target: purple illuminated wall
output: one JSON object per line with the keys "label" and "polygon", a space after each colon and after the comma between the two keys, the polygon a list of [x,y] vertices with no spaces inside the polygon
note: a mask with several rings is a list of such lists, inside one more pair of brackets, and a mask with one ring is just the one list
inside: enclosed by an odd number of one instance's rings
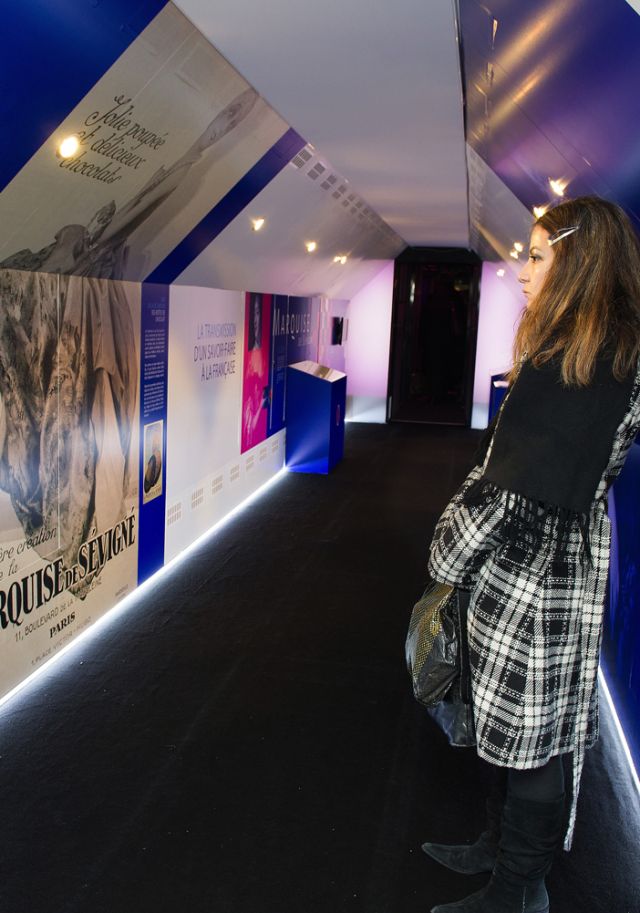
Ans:
{"label": "purple illuminated wall", "polygon": [[394,262],[389,262],[374,279],[352,298],[347,309],[348,335],[345,352],[345,367],[347,375],[347,415],[350,420],[385,422],[389,362],[394,266]]}
{"label": "purple illuminated wall", "polygon": [[[523,308],[522,294],[513,268],[507,264],[484,262],[482,269],[473,402],[472,427],[477,428],[487,427],[487,419],[491,376],[506,370],[511,366],[511,352],[514,332]],[[497,274],[498,269],[504,269],[505,275],[501,279]]]}

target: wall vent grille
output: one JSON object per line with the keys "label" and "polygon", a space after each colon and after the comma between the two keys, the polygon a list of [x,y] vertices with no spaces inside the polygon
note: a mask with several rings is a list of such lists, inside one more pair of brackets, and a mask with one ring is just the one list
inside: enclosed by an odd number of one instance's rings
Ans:
{"label": "wall vent grille", "polygon": [[311,160],[312,154],[306,146],[292,159],[292,163],[298,168],[301,168]]}
{"label": "wall vent grille", "polygon": [[317,162],[308,172],[308,177],[313,180],[315,180],[327,170],[321,163]]}
{"label": "wall vent grille", "polygon": [[204,501],[204,488],[202,487],[193,491],[191,497],[191,510],[196,509],[201,506]]}
{"label": "wall vent grille", "polygon": [[[317,160],[317,155],[311,147],[307,146],[292,159],[292,163],[299,169],[303,169],[304,163],[309,165],[306,174],[310,179],[316,181],[321,175],[325,175],[319,185],[322,190],[330,193],[333,200],[337,201],[348,212],[350,217],[358,216],[356,223],[359,231],[365,231],[376,234],[378,239],[388,239],[397,243],[399,238],[395,231],[389,227],[379,215],[367,205],[365,200],[349,187],[349,183]],[[366,216],[368,223],[366,227],[361,223]]]}
{"label": "wall vent grille", "polygon": [[182,516],[182,502],[177,502],[170,506],[167,511],[167,526],[171,525],[181,520]]}

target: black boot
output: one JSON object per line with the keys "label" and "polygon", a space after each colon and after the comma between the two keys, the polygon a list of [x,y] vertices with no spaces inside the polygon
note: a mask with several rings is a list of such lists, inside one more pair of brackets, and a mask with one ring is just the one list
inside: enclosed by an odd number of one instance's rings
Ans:
{"label": "black boot", "polygon": [[474,844],[448,845],[427,842],[422,845],[422,850],[438,862],[453,871],[462,874],[478,874],[492,871],[495,865],[500,837],[501,821],[504,799],[504,795],[497,792],[489,796],[486,802],[487,826]]}
{"label": "black boot", "polygon": [[549,913],[549,901],[544,882],[544,878],[551,866],[556,849],[562,838],[564,827],[564,797],[548,802],[541,802],[522,798],[510,794],[505,803],[502,820],[502,830],[497,860],[491,879],[485,888],[458,902],[434,907],[431,913]]}

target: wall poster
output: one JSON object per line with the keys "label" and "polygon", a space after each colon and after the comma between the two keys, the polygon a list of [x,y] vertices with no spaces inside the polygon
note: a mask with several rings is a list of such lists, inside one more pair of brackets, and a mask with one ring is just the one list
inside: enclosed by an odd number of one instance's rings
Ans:
{"label": "wall poster", "polygon": [[320,320],[320,299],[315,298],[274,295],[272,303],[270,365],[268,383],[268,414],[266,430],[266,436],[271,436],[284,428],[286,421],[285,409],[286,395],[286,365],[305,360],[317,360],[318,356],[319,324]]}
{"label": "wall poster", "polygon": [[165,541],[166,561],[172,558],[220,519],[242,498],[236,494],[240,483],[239,457],[242,383],[242,343],[244,332],[244,295],[240,292],[173,286],[171,290],[171,313],[169,339],[169,377],[167,463],[167,507]]}
{"label": "wall poster", "polygon": [[245,324],[243,354],[242,423],[241,452],[249,450],[266,439],[268,432],[268,422],[271,403],[270,376],[271,370],[271,320],[272,296],[259,293],[247,293],[245,303]]}
{"label": "wall poster", "polygon": [[0,564],[0,694],[6,693],[136,586],[138,549],[139,363],[140,287],[129,283],[1,269],[0,274]]}
{"label": "wall poster", "polygon": [[142,582],[164,565],[164,535],[166,492],[166,451],[169,321],[169,286],[145,282],[141,290],[140,425],[142,450],[139,482],[141,498],[140,513],[138,582]]}
{"label": "wall poster", "polygon": [[320,298],[290,296],[288,300],[287,335],[287,365],[307,360],[316,361],[318,356],[320,305]]}
{"label": "wall poster", "polygon": [[272,305],[271,334],[271,353],[269,377],[269,385],[270,395],[268,421],[268,437],[283,429],[285,422],[285,401],[286,385],[288,296],[280,295],[274,295]]}
{"label": "wall poster", "polygon": [[[168,3],[104,74],[0,194],[0,267],[143,281],[288,130],[288,126],[172,3]],[[74,136],[80,144],[75,153],[64,159],[57,154],[60,142]]]}

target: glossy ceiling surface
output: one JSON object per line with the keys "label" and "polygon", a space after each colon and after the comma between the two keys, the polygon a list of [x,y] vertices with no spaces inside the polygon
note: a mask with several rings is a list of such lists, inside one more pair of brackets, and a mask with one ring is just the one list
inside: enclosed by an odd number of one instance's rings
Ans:
{"label": "glossy ceiling surface", "polygon": [[[547,0],[534,4],[513,3],[508,0],[459,0],[467,116],[467,141],[483,165],[528,209],[560,199],[550,188],[550,178],[566,185],[565,196],[597,194],[623,204],[640,229],[640,96],[640,17],[626,0]],[[488,214],[482,204],[472,215],[472,229],[484,233]],[[484,191],[484,203],[490,212],[492,201]],[[472,195],[482,195],[482,189],[472,188]]]}

